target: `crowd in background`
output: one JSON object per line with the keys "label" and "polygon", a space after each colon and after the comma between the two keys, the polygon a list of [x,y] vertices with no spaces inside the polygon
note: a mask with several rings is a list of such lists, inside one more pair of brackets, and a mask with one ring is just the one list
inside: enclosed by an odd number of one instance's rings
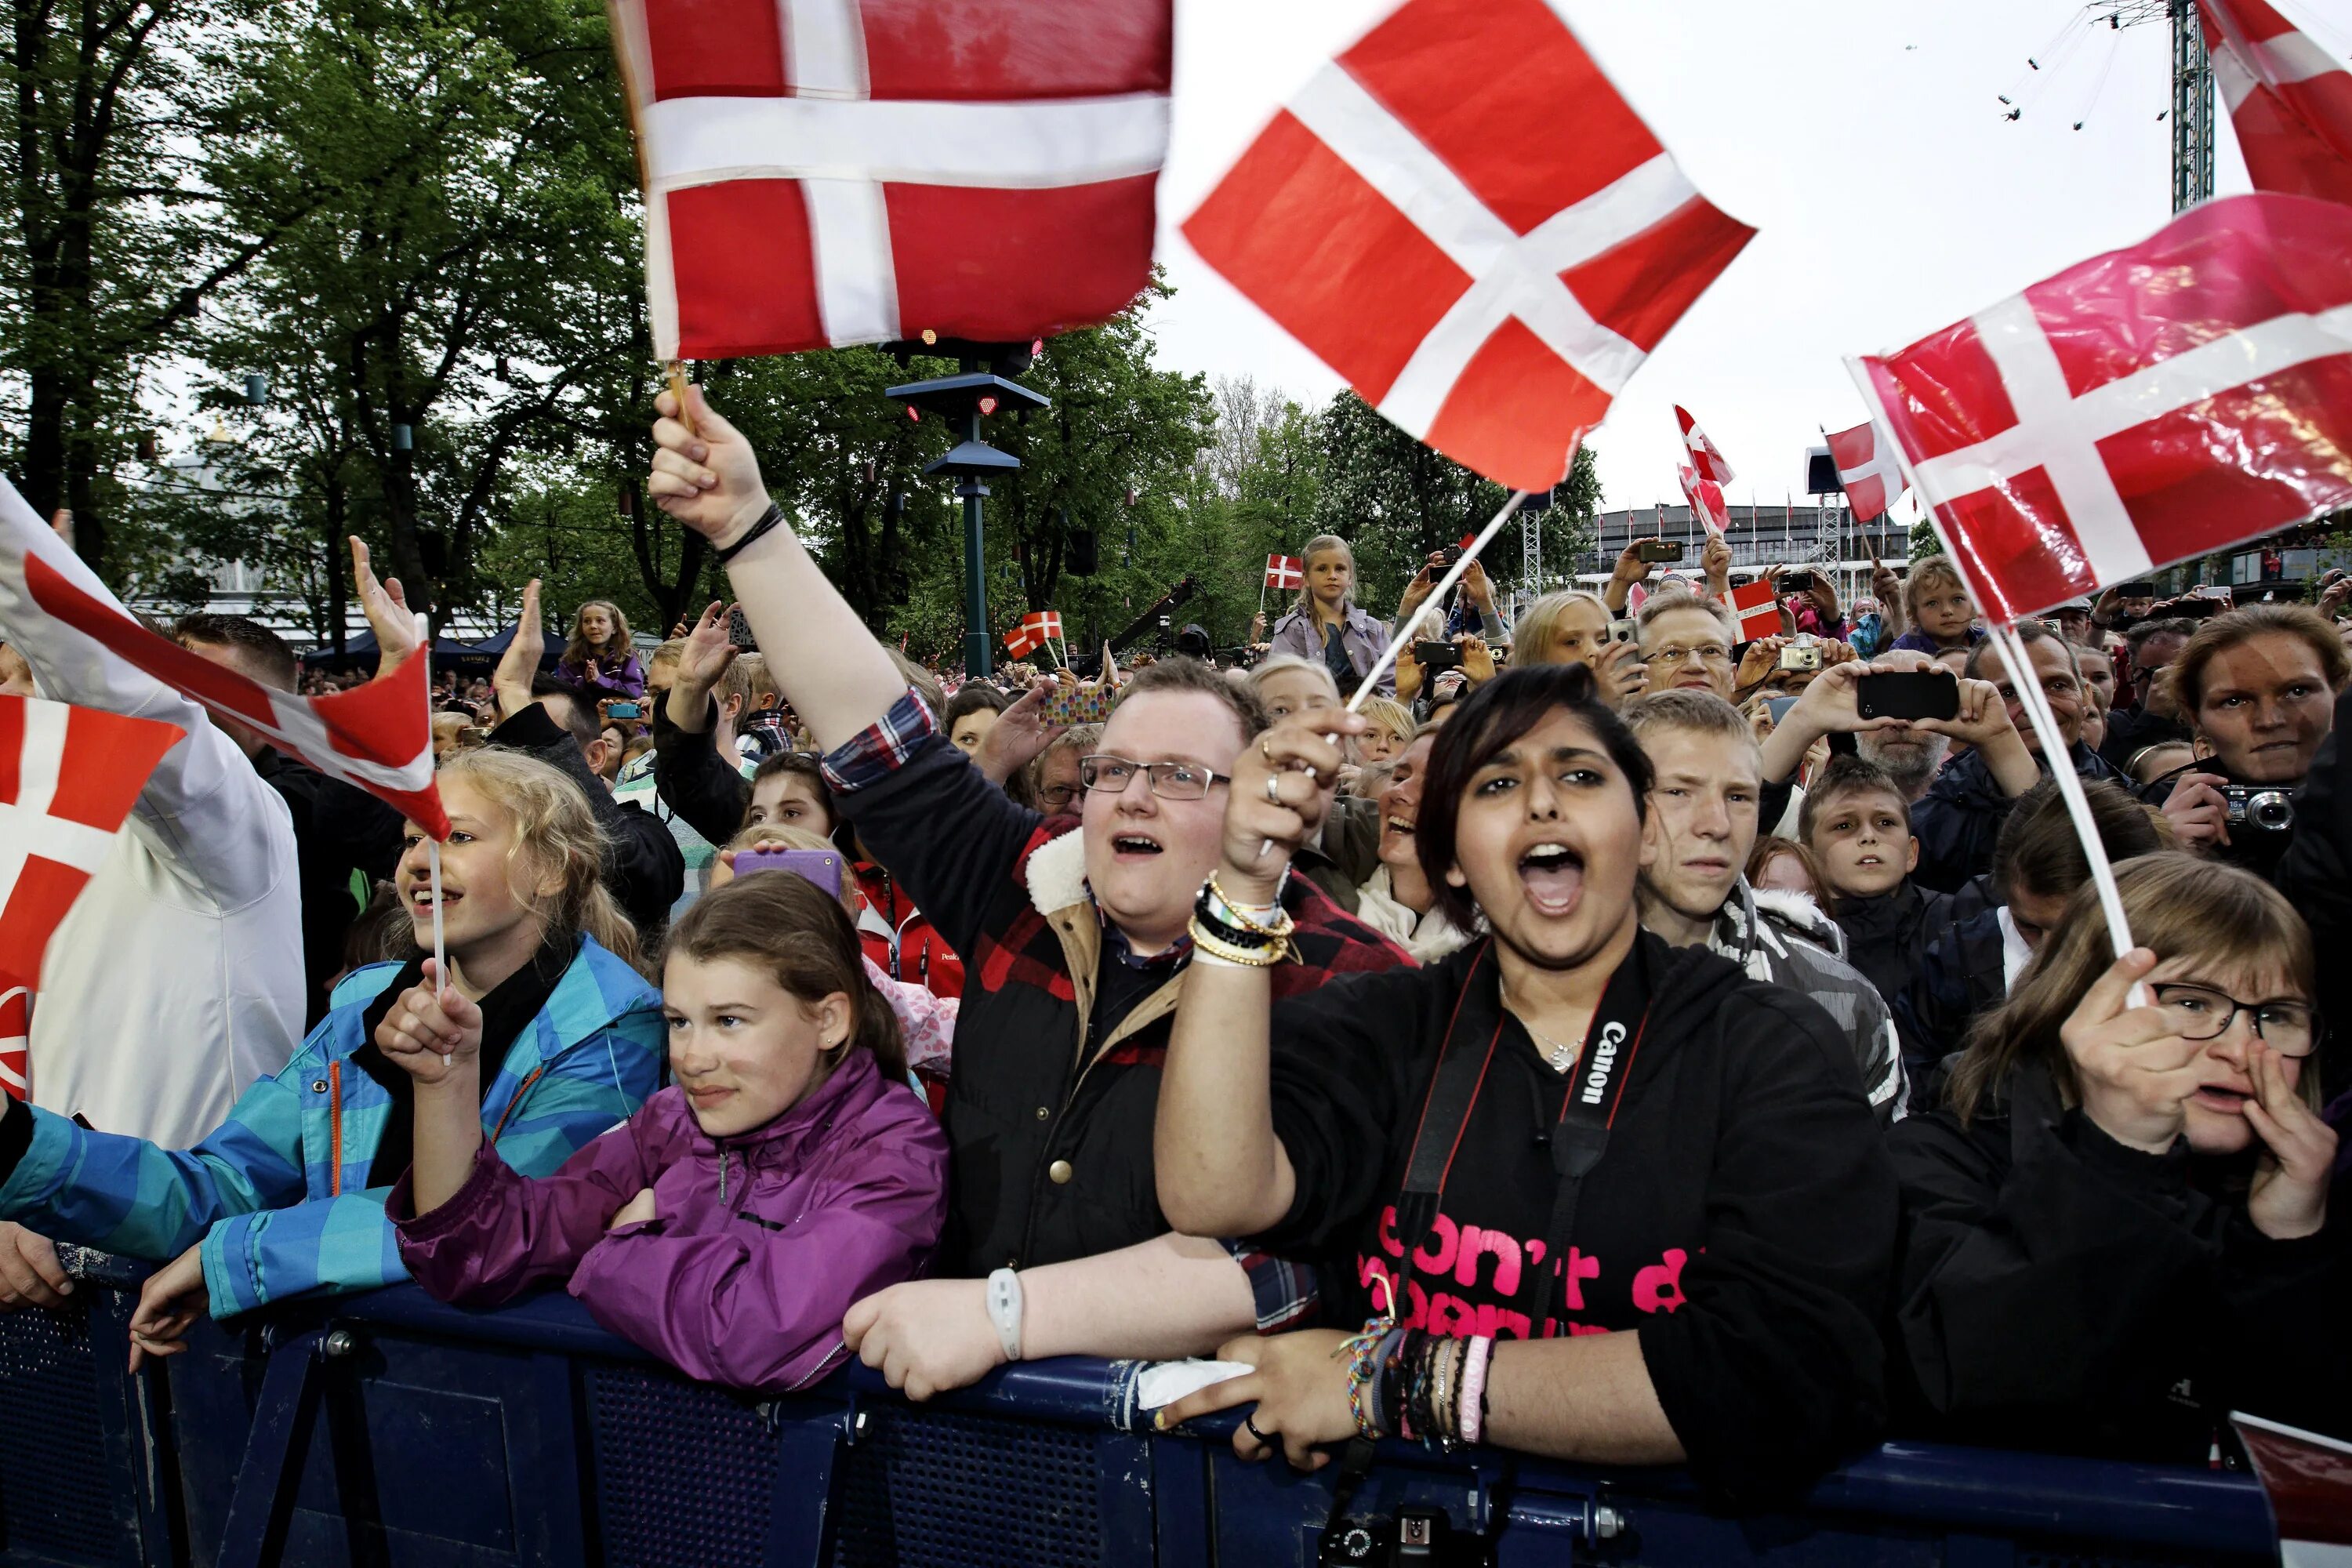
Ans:
{"label": "crowd in background", "polygon": [[[1347,541],[1308,540],[1298,595],[1223,669],[1196,626],[1146,655],[954,680],[878,642],[805,552],[720,413],[663,398],[651,494],[714,547],[734,594],[642,650],[617,605],[591,600],[550,640],[533,586],[493,673],[437,679],[433,742],[452,828],[435,882],[418,826],[82,645],[0,589],[0,689],[168,718],[189,730],[54,945],[33,1018],[31,1099],[0,1118],[0,1301],[40,1310],[69,1292],[59,1240],[155,1260],[132,1327],[142,1355],[177,1354],[194,1319],[401,1280],[479,1306],[550,1287],[698,1378],[786,1389],[855,1354],[919,1399],[1020,1358],[1218,1356],[1251,1370],[1179,1400],[1163,1421],[1246,1406],[1237,1448],[1314,1468],[1360,1432],[1496,1445],[1595,1463],[1683,1463],[1719,1503],[1769,1503],[1886,1432],[2204,1463],[2233,1408],[2347,1432],[2352,1360],[2329,1319],[2352,1282],[2340,1126],[2352,1069],[2327,1037],[2344,981],[2318,960],[2352,929],[2352,817],[2334,725],[2352,676],[2340,576],[2306,604],[2107,594],[2022,623],[2005,653],[1941,556],[1877,570],[1871,597],[1843,605],[1827,577],[1772,567],[1779,630],[1744,637],[1724,542],[1666,578],[1637,541],[1605,584],[1509,606],[1475,563],[1440,603],[1449,552],[1432,554],[1388,617],[1360,604]],[[208,615],[176,626],[183,645],[278,689],[341,689],[252,621]],[[2079,778],[2137,946],[2115,955],[2083,843],[2053,773]],[[1948,682],[1948,717],[1873,715],[1871,678],[1930,672]],[[399,591],[353,558],[360,599],[387,664],[413,646]],[[2038,689],[2063,759],[2025,711]]]}

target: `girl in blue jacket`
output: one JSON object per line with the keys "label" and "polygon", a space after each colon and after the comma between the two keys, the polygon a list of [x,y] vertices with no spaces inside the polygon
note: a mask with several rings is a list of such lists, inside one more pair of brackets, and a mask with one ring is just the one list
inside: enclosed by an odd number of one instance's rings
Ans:
{"label": "girl in blue jacket", "polygon": [[[383,1198],[409,1162],[411,1077],[383,1057],[375,1035],[394,1008],[429,999],[441,978],[423,954],[352,972],[334,991],[331,1009],[279,1074],[254,1085],[218,1130],[184,1152],[82,1128],[69,1119],[14,1103],[0,1117],[0,1215],[51,1237],[168,1263],[147,1281],[131,1324],[134,1354],[173,1354],[200,1311],[224,1317],[276,1300],[374,1288],[406,1277]],[[442,848],[442,910],[451,983],[485,1014],[482,1118],[485,1140],[520,1174],[548,1174],[589,1140],[627,1116],[656,1089],[664,1038],[659,994],[634,968],[635,933],[601,885],[597,825],[577,787],[555,767],[520,752],[488,748],[452,758],[437,777],[453,831]],[[396,879],[420,947],[429,947],[434,912],[422,833],[412,823]]]}

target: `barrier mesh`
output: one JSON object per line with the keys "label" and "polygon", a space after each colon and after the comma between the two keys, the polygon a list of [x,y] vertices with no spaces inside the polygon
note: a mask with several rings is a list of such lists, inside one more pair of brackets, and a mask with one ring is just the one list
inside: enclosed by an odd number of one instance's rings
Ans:
{"label": "barrier mesh", "polygon": [[842,1455],[836,1490],[840,1521],[834,1568],[1087,1568],[1101,1562],[1097,1441],[1088,1432],[1004,1418],[876,1408],[864,1440]]}
{"label": "barrier mesh", "polygon": [[594,1452],[598,1517],[607,1565],[622,1568],[756,1568],[762,1561],[774,1482],[777,1439],[756,1412],[721,1390],[646,1368],[592,1364],[586,1374]]}
{"label": "barrier mesh", "polygon": [[0,1551],[42,1552],[71,1562],[110,1563],[119,1557],[119,1527],[109,1483],[117,1479],[108,1464],[99,1409],[96,1366],[86,1305],[71,1305],[62,1310],[26,1310],[0,1315]]}

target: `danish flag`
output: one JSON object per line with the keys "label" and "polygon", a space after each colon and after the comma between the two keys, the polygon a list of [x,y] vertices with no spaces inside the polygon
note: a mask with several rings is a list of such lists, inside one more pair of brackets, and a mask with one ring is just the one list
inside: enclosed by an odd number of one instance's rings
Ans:
{"label": "danish flag", "polygon": [[[149,631],[126,613],[90,572],[32,511],[14,488],[0,479],[0,574],[18,579],[26,597],[44,614],[98,642],[104,649],[228,720],[248,726],[316,770],[375,793],[437,838],[446,838],[449,826],[434,780],[425,656],[421,649],[391,670],[355,689],[310,699],[262,686]],[[28,639],[41,634],[29,626],[11,626],[10,632]]]}
{"label": "danish flag", "polygon": [[2352,502],[2352,206],[2297,196],[2258,194],[2207,202],[2189,209],[2142,244],[2088,260],[1897,353],[1849,362],[1866,400],[1895,440],[1945,545],[1989,616],[2005,622],[2252,535],[2277,531]]}
{"label": "danish flag", "polygon": [[1878,440],[1874,426],[1867,420],[1862,425],[1836,434],[1823,432],[1855,521],[1867,521],[1887,513],[1907,489],[1893,449]]}
{"label": "danish flag", "polygon": [[647,289],[656,356],[718,358],[938,335],[983,341],[1020,341],[1114,316],[1149,285],[1157,182],[1168,142],[1173,1],[1170,0],[612,0],[614,44],[636,132],[645,194]]}
{"label": "danish flag", "polygon": [[2256,189],[2352,203],[2352,71],[2290,24],[2264,0],[2197,0],[2215,83],[2226,104]]}
{"label": "danish flag", "polygon": [[1754,234],[1703,198],[1545,0],[1403,0],[1357,43],[1320,69],[1244,153],[1182,228],[1200,255],[1400,427],[1451,458],[1513,489],[1541,491],[1564,478],[1575,448],[1664,334]]}
{"label": "danish flag", "polygon": [[30,998],[50,936],[104,859],[157,763],[186,733],[177,725],[33,699],[0,696],[0,1090],[19,1099],[29,1098],[27,1047]]}
{"label": "danish flag", "polygon": [[1006,634],[1004,641],[1014,658],[1020,658],[1063,637],[1061,618],[1056,611],[1040,611],[1027,614],[1019,625]]}
{"label": "danish flag", "polygon": [[1730,605],[1738,620],[1741,638],[1750,641],[1766,637],[1780,635],[1782,629],[1779,605],[1771,583],[1759,580],[1733,587],[1729,595]]}
{"label": "danish flag", "polygon": [[1014,658],[1024,658],[1043,645],[1044,638],[1033,636],[1025,623],[1013,627],[1004,634],[1003,641],[1009,656]]}
{"label": "danish flag", "polygon": [[1702,478],[1718,486],[1731,482],[1735,477],[1733,470],[1714,444],[1696,425],[1692,416],[1676,405],[1674,409],[1688,456],[1688,465]]}
{"label": "danish flag", "polygon": [[1265,587],[1280,590],[1295,590],[1303,586],[1303,560],[1276,553],[1268,556],[1265,568]]}
{"label": "danish flag", "polygon": [[1728,524],[1727,510],[1720,486],[1717,481],[1703,477],[1690,466],[1685,465],[1678,468],[1678,478],[1693,515],[1703,523],[1711,536],[1719,537],[1727,531]]}

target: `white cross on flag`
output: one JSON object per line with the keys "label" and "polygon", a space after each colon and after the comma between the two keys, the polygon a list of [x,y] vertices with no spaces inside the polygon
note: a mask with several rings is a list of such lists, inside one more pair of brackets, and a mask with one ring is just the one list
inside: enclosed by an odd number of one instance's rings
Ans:
{"label": "white cross on flag", "polygon": [[1733,470],[1715,445],[1697,426],[1692,416],[1679,405],[1675,405],[1674,411],[1686,450],[1688,466],[1702,478],[1718,486],[1731,482],[1735,477]]}
{"label": "white cross on flag", "polygon": [[1834,434],[1824,432],[1847,500],[1856,521],[1867,521],[1887,513],[1907,489],[1893,450],[1878,441],[1874,426],[1867,420],[1863,425]]}
{"label": "white cross on flag", "polygon": [[156,766],[186,732],[176,725],[34,699],[0,696],[0,1090],[22,1099],[28,1096],[26,1044],[29,1000],[49,938],[113,846],[114,839]]}
{"label": "white cross on flag", "polygon": [[2211,201],[2189,209],[2142,244],[2090,259],[1895,353],[1849,361],[1858,386],[1895,439],[1943,540],[1986,614],[2003,623],[2256,534],[2277,531],[2352,502],[2352,206],[2303,197],[2260,194]]}
{"label": "white cross on flag", "polygon": [[1058,640],[1063,637],[1061,618],[1057,613],[1049,610],[1029,613],[1022,623],[1024,630],[1035,639],[1042,641]]}
{"label": "white cross on flag", "polygon": [[[0,572],[37,611],[96,641],[107,651],[227,719],[249,727],[308,765],[377,795],[438,839],[447,837],[447,820],[435,784],[426,659],[421,648],[392,670],[352,689],[310,699],[265,687],[149,631],[128,615],[92,574],[33,512],[14,488],[0,479]],[[33,627],[11,626],[17,636],[33,637]]]}
{"label": "white cross on flag", "polygon": [[1539,492],[1565,477],[1575,448],[1658,341],[1754,234],[1703,198],[1545,0],[1405,0],[1355,44],[1320,69],[1258,136],[1182,227],[1200,255],[1396,425],[1447,456],[1512,489]]}
{"label": "white cross on flag", "polygon": [[1276,553],[1268,555],[1264,585],[1268,588],[1282,590],[1296,590],[1303,585],[1303,560]]}
{"label": "white cross on flag", "polygon": [[1771,583],[1759,580],[1733,587],[1729,595],[1730,606],[1738,619],[1741,639],[1750,641],[1765,637],[1780,635],[1782,629],[1779,606]]}
{"label": "white cross on flag", "polygon": [[2352,203],[2352,72],[2263,0],[2197,0],[2215,83],[2226,103],[2253,184],[2260,190]]}
{"label": "white cross on flag", "polygon": [[1693,516],[1704,525],[1711,536],[1720,537],[1728,527],[1727,510],[1719,483],[1702,477],[1689,465],[1678,468],[1678,478]]}
{"label": "white cross on flag", "polygon": [[992,342],[1018,341],[1104,320],[1127,307],[1150,283],[1157,176],[1167,150],[1172,50],[1172,0],[613,0],[614,40],[636,131],[645,192],[647,289],[656,357],[722,358],[939,335]]}

